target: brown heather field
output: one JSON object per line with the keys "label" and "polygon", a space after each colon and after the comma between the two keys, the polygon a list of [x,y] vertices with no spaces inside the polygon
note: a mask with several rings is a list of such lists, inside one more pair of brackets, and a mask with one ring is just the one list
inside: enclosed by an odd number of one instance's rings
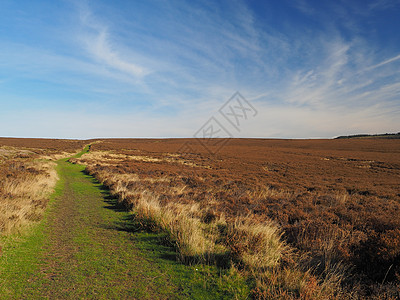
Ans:
{"label": "brown heather field", "polygon": [[41,154],[45,152],[52,154],[58,154],[64,152],[70,153],[74,153],[79,150],[86,145],[89,141],[77,140],[55,139],[27,138],[0,138],[0,146],[9,146],[18,148],[29,149],[35,149],[35,151]]}
{"label": "brown heather field", "polygon": [[58,178],[55,169],[56,164],[52,161],[68,156],[82,148],[85,143],[81,141],[53,140],[37,139],[24,139],[0,138],[0,235],[9,233],[21,230],[31,223],[41,219],[45,208],[48,202],[49,197]]}
{"label": "brown heather field", "polygon": [[[151,230],[165,230],[177,247],[180,259],[185,262],[202,261],[236,269],[253,279],[254,285],[253,293],[256,298],[301,298],[305,299],[354,298],[395,299],[400,297],[400,140],[371,139],[319,140],[290,140],[232,139],[214,155],[193,139],[110,139],[91,145],[91,152],[71,161],[87,165],[87,172],[93,175],[106,186],[134,213],[143,226]],[[179,151],[185,142],[189,150],[185,152]]]}
{"label": "brown heather field", "polygon": [[[301,140],[232,139],[215,154],[211,154],[196,139],[114,139],[85,141],[0,138],[0,234],[18,231],[41,218],[57,179],[54,161],[71,155],[91,143],[90,152],[70,161],[87,165],[86,171],[96,177],[133,213],[143,229],[168,232],[169,243],[176,245],[178,259],[185,263],[202,262],[232,269],[233,274],[237,272],[250,279],[254,298],[265,299],[400,299],[400,140],[375,139]],[[218,149],[207,144],[210,150]]]}

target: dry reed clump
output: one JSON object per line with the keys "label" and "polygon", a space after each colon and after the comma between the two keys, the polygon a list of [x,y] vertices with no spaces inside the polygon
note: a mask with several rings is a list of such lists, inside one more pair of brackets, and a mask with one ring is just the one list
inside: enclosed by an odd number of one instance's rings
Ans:
{"label": "dry reed clump", "polygon": [[8,160],[0,166],[0,175],[1,179],[0,184],[0,232],[6,234],[13,232],[33,222],[41,219],[44,209],[47,204],[49,195],[52,191],[58,179],[53,162],[14,160]]}
{"label": "dry reed clump", "polygon": [[264,299],[333,299],[340,298],[341,294],[341,283],[343,279],[344,267],[339,263],[325,266],[325,272],[324,276],[316,276],[315,270],[310,266],[306,266],[304,262],[309,258],[300,257],[295,253],[293,248],[286,244],[282,239],[282,233],[278,226],[271,221],[263,222],[257,221],[255,215],[247,215],[249,216],[236,218],[235,222],[228,224],[226,236],[228,246],[236,264],[248,271],[255,280],[255,290],[254,294],[255,298]]}
{"label": "dry reed clump", "polygon": [[200,261],[201,262],[211,262],[218,250],[224,250],[215,246],[215,241],[218,233],[210,226],[207,227],[200,219],[193,216],[190,212],[191,209],[199,209],[195,206],[182,207],[173,206],[171,204],[161,209],[162,217],[159,224],[169,235],[172,241],[174,241],[178,250],[180,260],[184,262]]}
{"label": "dry reed clump", "polygon": [[[170,203],[165,206],[161,205],[158,195],[148,190],[128,188],[133,185],[131,183],[141,181],[133,174],[116,174],[108,175],[103,171],[93,173],[99,181],[111,188],[111,193],[119,198],[119,201],[134,211],[137,220],[143,228],[154,230],[163,230],[167,232],[170,238],[176,245],[181,260],[185,262],[202,261],[209,261],[219,248],[215,246],[216,234],[215,230],[210,229],[210,225],[203,224],[199,217],[199,208],[197,204],[185,205],[174,204]],[[162,177],[160,181],[166,181]]]}
{"label": "dry reed clump", "polygon": [[231,251],[232,255],[242,261],[242,263],[250,268],[252,272],[259,272],[265,269],[278,266],[284,252],[289,252],[289,248],[282,240],[278,227],[270,221],[262,222],[255,222],[255,219],[253,215],[249,215],[246,217],[237,217],[236,220],[227,227],[227,232],[226,237],[228,246]]}

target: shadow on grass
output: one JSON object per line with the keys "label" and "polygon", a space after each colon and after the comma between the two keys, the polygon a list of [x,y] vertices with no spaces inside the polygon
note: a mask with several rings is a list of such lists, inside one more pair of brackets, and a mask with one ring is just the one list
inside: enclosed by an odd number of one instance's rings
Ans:
{"label": "shadow on grass", "polygon": [[132,233],[131,238],[132,242],[136,243],[140,248],[149,252],[159,258],[177,263],[179,262],[177,253],[178,253],[176,246],[168,239],[168,235],[163,232],[156,232],[153,230],[148,229],[139,222],[133,213],[130,212],[123,203],[119,202],[117,197],[111,195],[108,187],[102,184],[94,177],[83,170],[82,173],[90,180],[92,184],[100,190],[104,200],[105,205],[103,207],[120,214],[119,216],[119,220],[109,225],[104,224],[99,226],[104,229],[113,230],[124,232]]}
{"label": "shadow on grass", "polygon": [[203,256],[187,256],[183,257],[179,255],[179,250],[175,242],[171,240],[166,232],[158,231],[155,223],[154,225],[150,219],[148,222],[140,222],[135,216],[124,204],[120,202],[118,198],[110,194],[109,188],[100,182],[94,177],[83,170],[82,172],[101,192],[105,203],[104,208],[121,214],[119,220],[109,225],[100,225],[103,229],[114,230],[132,233],[131,238],[132,242],[139,244],[141,248],[154,254],[159,258],[189,265],[205,263],[215,265],[221,269],[227,269],[231,267],[233,260],[240,265],[240,263],[228,253],[212,253],[206,254],[207,259]]}

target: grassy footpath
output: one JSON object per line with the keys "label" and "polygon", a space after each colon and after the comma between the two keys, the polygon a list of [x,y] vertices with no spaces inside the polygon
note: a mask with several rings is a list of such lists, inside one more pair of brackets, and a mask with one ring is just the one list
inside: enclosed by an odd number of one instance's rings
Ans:
{"label": "grassy footpath", "polygon": [[[227,270],[221,271],[212,266],[196,265],[188,266],[178,263],[175,258],[175,250],[164,241],[164,234],[147,233],[140,231],[132,215],[124,210],[94,178],[84,174],[84,166],[70,164],[65,160],[60,160],[57,167],[60,179],[51,200],[44,219],[41,223],[32,227],[23,234],[2,238],[3,250],[0,259],[0,299],[36,298],[73,299],[80,298],[111,299],[178,299],[193,298],[197,299],[246,298],[250,291],[241,277]],[[89,149],[86,147],[77,157]]]}

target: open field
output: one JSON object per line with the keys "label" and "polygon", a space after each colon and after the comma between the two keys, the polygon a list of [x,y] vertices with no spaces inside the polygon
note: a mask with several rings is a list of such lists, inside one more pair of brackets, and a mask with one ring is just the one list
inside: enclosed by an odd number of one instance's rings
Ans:
{"label": "open field", "polygon": [[79,140],[52,139],[27,138],[0,138],[0,146],[8,146],[27,149],[34,149],[38,152],[45,152],[49,153],[53,152],[56,153],[63,152],[74,153],[79,150],[88,143],[87,141]]}
{"label": "open field", "polygon": [[0,257],[0,299],[37,299],[41,298],[56,299],[166,299],[172,297],[182,299],[231,298],[235,295],[245,299],[248,289],[242,279],[227,271],[223,275],[215,266],[183,265],[174,260],[174,247],[160,243],[165,238],[163,233],[153,234],[137,231],[138,226],[127,211],[122,208],[94,178],[83,173],[84,167],[80,165],[72,165],[65,160],[57,161],[57,169],[60,179],[57,184],[44,219],[28,233],[14,236],[5,243],[3,253]]}
{"label": "open field", "polygon": [[[253,276],[256,284],[253,295],[261,297],[301,297],[305,298],[344,297],[399,297],[400,263],[400,220],[398,216],[400,209],[400,141],[376,139],[338,140],[281,140],[233,139],[214,156],[195,140],[121,140],[108,140],[92,145],[90,152],[77,161],[87,165],[87,171],[102,182],[148,226],[165,230],[176,243],[183,261],[200,259],[228,265],[231,260],[237,268]],[[189,144],[190,152],[178,152],[184,142]]]}
{"label": "open field", "polygon": [[[219,269],[216,265],[196,264],[181,264],[176,259],[176,251],[174,245],[169,242],[164,232],[155,233],[144,231],[135,218],[110,195],[109,191],[92,176],[84,174],[84,166],[70,164],[66,158],[53,162],[48,161],[62,155],[63,149],[51,142],[53,150],[29,148],[2,147],[5,160],[2,167],[6,172],[11,163],[19,165],[18,172],[6,174],[2,180],[9,183],[1,186],[2,215],[7,226],[13,225],[12,230],[7,231],[3,230],[0,234],[0,299],[167,299],[245,299],[251,290],[244,279],[235,269]],[[15,227],[15,218],[6,218],[11,213],[24,217],[35,212],[35,218],[22,218]],[[11,192],[10,186],[23,187],[24,194],[18,195]],[[89,149],[88,145],[81,152],[72,156],[78,158]],[[51,179],[52,184],[44,185],[42,178]],[[54,187],[56,179],[54,165],[59,179]],[[27,167],[30,174],[24,174]],[[37,164],[37,168],[33,169],[32,164]],[[36,204],[40,200],[40,210]],[[28,158],[27,151],[32,152]],[[39,190],[40,198],[36,197]]]}
{"label": "open field", "polygon": [[[204,281],[194,278],[183,284],[176,280],[168,287],[169,291],[159,289],[158,282],[146,297],[171,293],[175,288],[183,298],[194,292],[202,294],[204,289],[195,285],[213,286],[213,293],[241,297],[251,290],[252,297],[262,299],[364,299],[395,299],[400,297],[400,222],[398,216],[400,209],[400,140],[387,139],[288,140],[232,139],[213,155],[196,139],[114,139],[82,141],[26,139],[0,139],[0,190],[2,234],[16,232],[30,224],[41,220],[57,178],[54,168],[56,159],[69,156],[91,143],[89,152],[68,161],[86,165],[86,173],[95,176],[103,186],[92,188],[88,180],[80,177],[81,166],[71,167],[64,161],[57,161],[59,173],[63,176],[55,199],[55,207],[50,214],[44,235],[37,231],[38,236],[53,236],[49,243],[41,245],[44,237],[34,240],[35,250],[31,251],[37,262],[29,276],[40,282],[37,287],[5,281],[4,285],[17,286],[22,291],[29,288],[33,295],[50,292],[53,266],[58,266],[58,280],[69,286],[68,280],[77,286],[88,271],[96,273],[102,267],[93,253],[65,255],[75,249],[86,249],[85,242],[80,247],[63,228],[74,228],[76,233],[87,232],[90,240],[96,241],[104,234],[119,239],[97,250],[123,257],[129,252],[115,252],[112,245],[120,242],[128,249],[127,240],[131,239],[133,251],[138,251],[140,257],[147,257],[146,251],[157,253],[160,244],[146,242],[140,251],[140,235],[152,236],[175,251],[177,259],[190,269],[172,266],[160,259],[144,258],[168,270],[169,278],[189,274],[194,266],[209,274],[211,279]],[[110,231],[114,225],[95,226],[102,222],[99,216],[105,214],[102,196],[90,196],[88,192],[100,195],[96,189],[107,187],[112,196],[132,212],[135,224],[125,224],[131,232],[121,240]],[[71,279],[67,269],[62,269],[81,257],[88,261],[83,271],[79,268],[73,272],[84,276]],[[20,257],[15,251],[20,246],[7,246],[3,257]],[[26,273],[26,258],[21,260],[22,269],[12,271]],[[85,182],[84,188],[68,184],[75,180]],[[115,271],[113,266],[99,282]],[[84,289],[77,289],[74,295],[83,295]],[[120,295],[130,291],[121,286]],[[105,231],[98,236],[93,228]],[[147,276],[152,263],[146,270],[141,276]],[[217,150],[214,146],[206,145],[210,151]],[[78,220],[84,220],[81,230]],[[69,193],[80,196],[61,196]],[[42,270],[40,274],[35,273],[35,268]]]}

